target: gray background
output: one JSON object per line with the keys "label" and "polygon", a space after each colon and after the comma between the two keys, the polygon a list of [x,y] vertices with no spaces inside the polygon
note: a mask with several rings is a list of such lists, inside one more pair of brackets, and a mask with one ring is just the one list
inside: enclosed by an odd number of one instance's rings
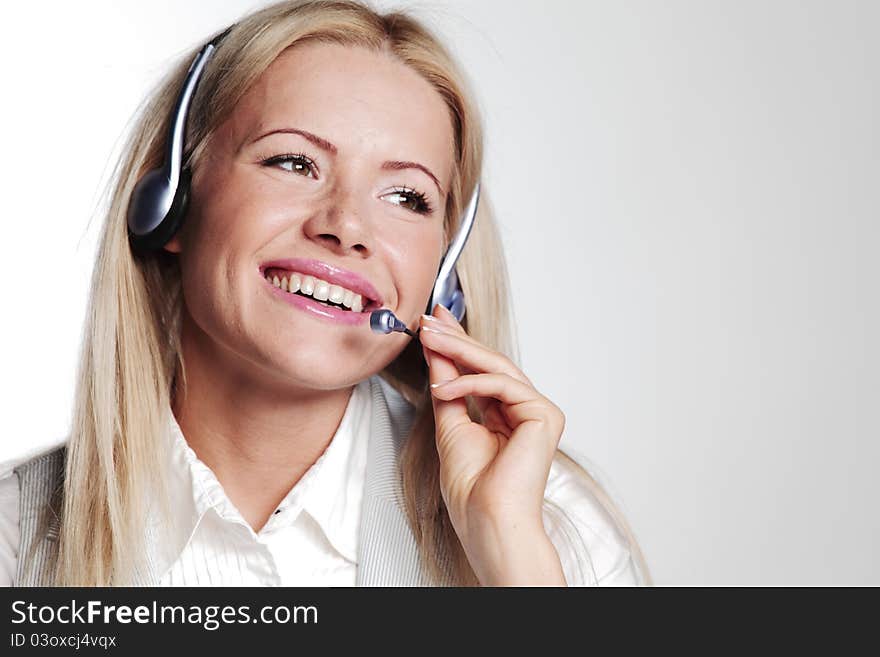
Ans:
{"label": "gray background", "polygon": [[[444,34],[474,81],[488,130],[485,181],[500,216],[514,284],[524,369],[540,390],[567,411],[564,445],[591,460],[625,508],[659,584],[880,584],[878,449],[878,334],[878,81],[880,2],[550,2],[458,1],[404,3]],[[20,4],[9,12],[0,49],[5,90],[0,116],[4,129],[4,297],[2,393],[6,423],[0,461],[15,459],[61,440],[67,429],[88,281],[102,209],[99,196],[135,105],[173,57],[257,3],[240,0]]]}

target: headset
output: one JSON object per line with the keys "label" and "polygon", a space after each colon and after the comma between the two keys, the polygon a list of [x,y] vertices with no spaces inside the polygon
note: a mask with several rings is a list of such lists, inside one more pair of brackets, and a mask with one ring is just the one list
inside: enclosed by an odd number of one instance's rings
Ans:
{"label": "headset", "polygon": [[[140,254],[161,249],[180,229],[187,211],[191,179],[191,169],[183,166],[187,116],[196,88],[206,66],[221,40],[233,29],[234,24],[208,42],[194,59],[189,68],[171,116],[163,163],[160,167],[150,170],[141,177],[132,191],[127,211],[127,219],[129,242],[133,252]],[[480,182],[477,182],[471,198],[459,223],[459,227],[441,262],[426,313],[431,314],[434,307],[439,303],[449,310],[460,323],[466,310],[464,295],[455,269],[455,265],[466,243],[475,219],[480,193]],[[414,337],[418,337],[388,309],[380,309],[371,313],[369,325],[373,331],[379,333],[403,332]]]}

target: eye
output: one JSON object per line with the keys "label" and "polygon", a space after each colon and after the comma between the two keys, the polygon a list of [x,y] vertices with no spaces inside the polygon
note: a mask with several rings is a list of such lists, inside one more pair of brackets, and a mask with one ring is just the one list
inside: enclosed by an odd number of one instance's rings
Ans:
{"label": "eye", "polygon": [[393,198],[402,199],[402,202],[396,202],[396,204],[406,207],[412,211],[424,215],[431,214],[433,210],[425,194],[414,189],[406,187],[396,187],[391,194],[387,195]]}
{"label": "eye", "polygon": [[317,168],[313,161],[305,155],[301,153],[287,153],[277,155],[261,160],[262,166],[272,167],[280,165],[280,168],[286,171],[300,173],[304,171],[307,177],[315,177],[314,174]]}

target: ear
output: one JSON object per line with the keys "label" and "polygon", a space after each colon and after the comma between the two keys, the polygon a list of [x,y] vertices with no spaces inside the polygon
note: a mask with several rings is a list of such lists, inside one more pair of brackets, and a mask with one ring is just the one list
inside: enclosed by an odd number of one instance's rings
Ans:
{"label": "ear", "polygon": [[191,167],[187,166],[181,170],[181,175],[171,207],[163,222],[170,222],[169,229],[173,237],[161,248],[170,253],[179,254],[182,250],[180,235],[189,207],[192,172]]}
{"label": "ear", "polygon": [[178,233],[162,247],[166,252],[178,254],[182,251]]}

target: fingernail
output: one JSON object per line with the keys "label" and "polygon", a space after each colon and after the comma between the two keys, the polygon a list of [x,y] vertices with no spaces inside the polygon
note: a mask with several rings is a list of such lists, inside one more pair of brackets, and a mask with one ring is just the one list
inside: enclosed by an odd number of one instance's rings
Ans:
{"label": "fingernail", "polygon": [[439,320],[435,317],[431,315],[426,314],[422,314],[421,317],[424,320],[431,322],[437,323]]}
{"label": "fingernail", "polygon": [[454,318],[454,316],[448,308],[442,304],[438,304],[439,307],[442,313],[446,314],[446,315]]}
{"label": "fingernail", "polygon": [[453,380],[448,380],[440,382],[434,383],[433,383],[429,386],[432,388],[437,388],[441,386],[451,382]]}
{"label": "fingernail", "polygon": [[441,304],[437,304],[440,309],[442,314],[452,323],[456,325],[460,325],[454,314],[451,311]]}

